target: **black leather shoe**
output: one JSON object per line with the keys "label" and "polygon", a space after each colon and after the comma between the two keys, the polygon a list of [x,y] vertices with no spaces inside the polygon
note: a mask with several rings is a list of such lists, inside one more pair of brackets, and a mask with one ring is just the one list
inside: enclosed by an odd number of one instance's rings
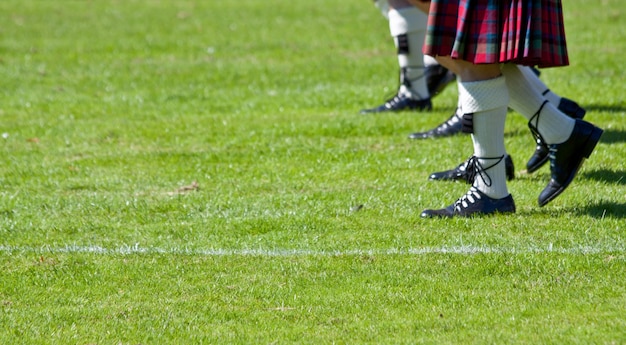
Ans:
{"label": "black leather shoe", "polygon": [[[532,173],[542,167],[548,160],[549,149],[547,145],[543,142],[539,136],[536,136],[536,141],[537,145],[535,151],[527,163],[527,173]],[[575,119],[583,119],[587,111],[575,102],[566,98],[561,98],[558,108],[560,111]]]}
{"label": "black leather shoe", "polygon": [[[431,180],[458,181],[459,180],[465,181],[470,184],[473,184],[474,178],[476,174],[472,174],[468,171],[468,167],[470,164],[472,157],[457,166],[456,168],[450,170],[439,172],[432,173],[429,177],[430,181]],[[505,155],[505,167],[507,180],[511,180],[515,178],[515,173],[514,164],[510,155]]]}
{"label": "black leather shoe", "polygon": [[544,165],[548,160],[549,151],[548,147],[540,138],[536,138],[536,149],[533,154],[528,161],[526,165],[527,169],[527,173],[533,173]]}
{"label": "black leather shoe", "polygon": [[450,71],[446,68],[440,65],[433,65],[425,67],[425,72],[428,90],[431,97],[433,97],[442,91],[449,83],[454,82],[456,78],[455,74]]}
{"label": "black leather shoe", "polygon": [[450,118],[445,121],[441,124],[434,128],[425,132],[417,132],[413,133],[408,136],[409,139],[422,139],[442,137],[451,136],[460,133],[462,129],[461,119],[457,116],[455,111]]}
{"label": "black leather shoe", "polygon": [[575,119],[583,119],[586,113],[586,110],[578,105],[575,101],[566,98],[562,98],[558,106],[559,110],[569,116]]}
{"label": "black leather shoe", "polygon": [[595,148],[603,132],[603,130],[594,126],[590,123],[577,119],[574,129],[568,140],[560,144],[553,144],[549,146],[549,154],[551,174],[551,179],[547,186],[541,193],[538,198],[539,206],[543,206],[550,202],[563,192],[569,185],[576,175],[585,158],[588,158]]}
{"label": "black leather shoe", "polygon": [[359,112],[362,114],[378,113],[389,112],[394,112],[410,110],[417,111],[428,111],[432,109],[432,104],[430,98],[422,100],[415,100],[402,95],[396,94],[394,97],[388,100],[383,104],[377,107],[368,109],[364,109]]}
{"label": "black leather shoe", "polygon": [[421,218],[432,218],[437,217],[441,218],[464,217],[468,217],[478,215],[486,215],[498,213],[514,213],[516,210],[514,201],[510,193],[507,197],[500,199],[493,199],[478,190],[474,187],[471,187],[470,190],[453,204],[443,209],[434,210],[430,209],[424,210],[421,214]]}

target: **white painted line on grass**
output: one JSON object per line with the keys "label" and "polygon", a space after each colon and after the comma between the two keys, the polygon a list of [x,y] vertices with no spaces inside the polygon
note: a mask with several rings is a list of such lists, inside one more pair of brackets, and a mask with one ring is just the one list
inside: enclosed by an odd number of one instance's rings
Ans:
{"label": "white painted line on grass", "polygon": [[575,247],[555,247],[550,243],[543,247],[499,247],[466,245],[458,246],[376,249],[311,250],[305,249],[265,249],[261,248],[253,249],[229,249],[211,248],[203,249],[181,248],[165,248],[135,245],[126,245],[110,248],[94,245],[34,246],[20,246],[0,245],[0,253],[11,254],[15,253],[58,254],[64,254],[83,253],[105,255],[122,255],[145,254],[210,256],[252,256],[269,257],[342,256],[375,255],[383,256],[402,255],[452,254],[465,255],[490,254],[533,254],[550,253],[580,255],[591,254],[597,254],[626,253],[626,246],[603,245],[595,246],[583,245]]}

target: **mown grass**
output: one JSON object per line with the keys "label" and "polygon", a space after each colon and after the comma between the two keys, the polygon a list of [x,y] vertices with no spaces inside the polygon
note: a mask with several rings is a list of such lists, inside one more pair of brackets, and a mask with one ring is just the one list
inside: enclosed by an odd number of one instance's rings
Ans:
{"label": "mown grass", "polygon": [[467,190],[467,185],[427,182],[430,172],[454,167],[471,153],[470,139],[462,136],[428,141],[408,141],[406,134],[438,124],[452,112],[457,100],[454,86],[436,98],[433,113],[361,116],[358,110],[378,103],[395,90],[397,68],[385,22],[368,1],[239,1],[231,3],[183,1],[1,1],[0,5],[0,125],[2,158],[0,177],[0,344],[302,343],[626,343],[625,225],[626,89],[621,57],[626,51],[626,27],[620,24],[626,14],[618,0],[589,3],[578,0],[564,4],[572,66],[542,71],[541,78],[556,92],[573,99],[588,109],[587,119],[605,129],[602,141],[573,184],[561,197],[542,209],[535,200],[550,177],[547,167],[530,176],[522,169],[534,146],[523,117],[509,113],[505,143],[517,166],[516,179],[509,184],[519,210],[515,215],[451,220],[424,220],[418,216],[423,208],[447,206]]}

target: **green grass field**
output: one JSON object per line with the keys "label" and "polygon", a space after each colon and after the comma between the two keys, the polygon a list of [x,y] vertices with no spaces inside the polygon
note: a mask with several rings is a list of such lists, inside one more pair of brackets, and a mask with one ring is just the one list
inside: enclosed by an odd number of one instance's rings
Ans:
{"label": "green grass field", "polygon": [[543,70],[541,77],[555,92],[575,100],[588,109],[587,119],[606,130],[601,142],[570,188],[551,204],[539,209],[536,199],[550,178],[548,166],[529,176],[522,171],[535,146],[524,118],[512,112],[507,116],[506,145],[517,166],[516,177],[509,185],[519,211],[514,215],[445,220],[420,219],[423,208],[444,207],[466,192],[468,185],[427,181],[430,172],[454,167],[472,153],[469,136],[423,141],[407,140],[408,133],[433,127],[448,117],[457,103],[454,85],[435,98],[433,112],[362,116],[358,110],[383,102],[397,87],[397,64],[386,22],[369,1],[244,0],[230,2],[175,0],[1,0],[0,11],[0,344],[487,344],[626,344],[626,48],[626,8],[622,0],[564,1],[571,67]]}

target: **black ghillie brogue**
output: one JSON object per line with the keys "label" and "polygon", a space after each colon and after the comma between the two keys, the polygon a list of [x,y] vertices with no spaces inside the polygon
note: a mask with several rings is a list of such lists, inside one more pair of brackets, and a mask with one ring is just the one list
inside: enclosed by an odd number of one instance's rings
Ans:
{"label": "black ghillie brogue", "polygon": [[[537,146],[535,151],[526,164],[527,169],[527,173],[533,173],[544,165],[548,160],[549,151],[548,146],[533,130],[531,126],[531,131],[535,138]],[[566,98],[561,98],[558,108],[560,111],[575,119],[583,119],[586,113],[585,109],[581,107],[575,102]]]}
{"label": "black ghillie brogue", "polygon": [[[453,169],[440,172],[432,173],[429,177],[430,180],[455,181],[464,181],[470,184],[473,184],[475,174],[470,174],[467,169],[473,157],[469,157],[471,158],[463,162]],[[510,155],[506,155],[504,159],[505,159],[505,165],[506,177],[509,181],[515,179],[515,169],[513,161]]]}
{"label": "black ghillie brogue", "polygon": [[494,199],[489,197],[472,186],[470,190],[453,204],[443,209],[438,209],[434,210],[430,209],[424,210],[421,214],[421,218],[441,218],[464,217],[468,217],[480,215],[486,215],[498,213],[514,213],[516,210],[514,201],[510,193],[507,197],[500,199]]}
{"label": "black ghillie brogue", "polygon": [[381,113],[388,112],[411,111],[428,111],[432,110],[432,103],[430,98],[419,100],[415,100],[405,96],[397,94],[395,96],[388,100],[383,104],[379,106],[373,108],[360,110],[360,114],[364,114]]}
{"label": "black ghillie brogue", "polygon": [[460,118],[455,112],[448,119],[436,127],[430,130],[423,132],[417,132],[413,133],[408,136],[409,139],[424,139],[442,137],[451,136],[462,132],[462,123]]}
{"label": "black ghillie brogue", "polygon": [[427,86],[431,97],[435,96],[445,89],[447,85],[456,80],[456,75],[450,71],[446,68],[440,65],[432,65],[425,68],[425,74],[427,81]]}
{"label": "black ghillie brogue", "polygon": [[[473,185],[468,192],[451,205],[442,209],[429,209],[425,210],[421,213],[421,217],[426,218],[432,218],[437,217],[441,218],[464,217],[468,217],[478,215],[487,215],[497,213],[515,213],[515,202],[510,194],[504,198],[498,199],[491,198],[479,190]],[[475,181],[477,177],[482,179],[485,185],[491,186],[492,181],[486,170],[498,165],[506,156],[494,157],[479,157],[472,156],[468,161],[465,169],[467,173],[467,181]],[[481,165],[480,160],[484,161],[495,160],[495,163],[485,168]]]}
{"label": "black ghillie brogue", "polygon": [[[408,72],[407,68],[400,68],[400,86],[395,95],[383,103],[383,104],[373,108],[363,109],[359,113],[364,114],[407,111],[428,111],[432,110],[432,105],[431,98],[424,95],[416,97],[417,99],[412,98],[401,92],[402,87],[410,91],[413,82],[426,77],[426,72],[420,76],[412,80],[408,79]],[[427,68],[421,67],[419,67],[425,69]]]}
{"label": "black ghillie brogue", "polygon": [[546,187],[539,196],[538,200],[539,206],[544,206],[562,193],[570,184],[576,175],[585,159],[589,157],[595,148],[601,137],[603,130],[590,123],[577,119],[572,133],[566,141],[560,144],[555,144],[549,145],[549,155],[551,174],[551,179]]}

